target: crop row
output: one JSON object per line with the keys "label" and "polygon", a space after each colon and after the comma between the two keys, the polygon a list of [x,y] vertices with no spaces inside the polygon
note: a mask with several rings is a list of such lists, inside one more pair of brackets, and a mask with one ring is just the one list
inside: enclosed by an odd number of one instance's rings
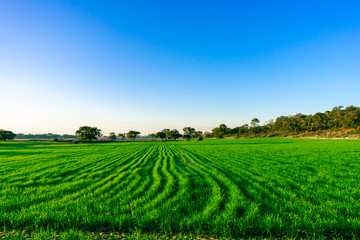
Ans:
{"label": "crop row", "polygon": [[150,143],[122,143],[91,145],[44,145],[38,144],[19,147],[12,143],[0,145],[0,224],[9,229],[69,231],[70,230],[93,231],[106,229],[111,231],[184,232],[202,235],[214,235],[226,237],[272,236],[277,237],[359,237],[360,223],[360,191],[358,187],[360,166],[357,142],[337,142],[309,140],[263,140],[205,141],[201,143],[186,142]]}

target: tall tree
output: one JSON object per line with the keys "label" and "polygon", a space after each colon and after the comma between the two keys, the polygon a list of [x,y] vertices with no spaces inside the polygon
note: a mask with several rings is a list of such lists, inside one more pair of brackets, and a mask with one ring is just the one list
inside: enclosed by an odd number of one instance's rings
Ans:
{"label": "tall tree", "polygon": [[126,135],[126,137],[133,140],[134,142],[135,140],[135,139],[140,133],[140,132],[132,130],[130,130]]}
{"label": "tall tree", "polygon": [[191,127],[185,127],[183,128],[184,136],[183,134],[184,139],[187,139],[189,141],[193,136],[194,138],[195,129]]}
{"label": "tall tree", "polygon": [[225,136],[229,133],[230,133],[230,129],[224,124],[220,124],[219,127],[212,129],[212,136],[213,136],[219,139],[224,137]]}
{"label": "tall tree", "polygon": [[225,134],[221,131],[219,127],[212,129],[212,136],[219,139],[224,138],[224,136]]}
{"label": "tall tree", "polygon": [[200,137],[202,141],[203,136],[202,138],[203,132],[201,131],[195,131],[195,133],[193,135],[194,138],[198,138],[199,141]]}
{"label": "tall tree", "polygon": [[244,136],[248,134],[249,132],[249,128],[248,124],[245,124],[239,127],[236,128],[238,128],[237,137],[238,138],[240,138],[240,136]]}
{"label": "tall tree", "polygon": [[115,139],[116,141],[116,134],[114,132],[110,132],[108,139],[109,137],[109,139],[114,141]]}
{"label": "tall tree", "polygon": [[170,138],[170,129],[163,129],[162,131],[166,136],[166,138]]}
{"label": "tall tree", "polygon": [[330,113],[331,115],[332,120],[331,121],[334,127],[335,127],[335,131],[337,131],[337,129],[341,126],[342,118],[343,106],[337,106],[339,107],[334,107]]}
{"label": "tall tree", "polygon": [[123,142],[126,138],[126,134],[124,133],[120,133],[119,132],[118,137],[122,139]]}
{"label": "tall tree", "polygon": [[82,126],[75,132],[76,136],[80,139],[87,140],[89,140],[92,145],[92,139],[96,139],[101,136],[102,136],[101,131],[102,130],[95,127],[86,126]]}
{"label": "tall tree", "polygon": [[252,119],[250,124],[252,128],[258,127],[260,122],[261,121],[257,118],[254,118]]}
{"label": "tall tree", "polygon": [[174,129],[169,132],[169,137],[175,140],[175,141],[182,136],[177,129]]}
{"label": "tall tree", "polygon": [[16,137],[16,133],[15,135],[12,131],[8,131],[6,130],[0,129],[0,140],[6,141],[12,139],[13,139]]}
{"label": "tall tree", "polygon": [[155,136],[156,138],[160,138],[163,142],[165,138],[166,140],[166,134],[163,132],[157,132]]}
{"label": "tall tree", "polygon": [[220,124],[219,129],[224,135],[228,134],[230,131],[228,127],[224,124]]}

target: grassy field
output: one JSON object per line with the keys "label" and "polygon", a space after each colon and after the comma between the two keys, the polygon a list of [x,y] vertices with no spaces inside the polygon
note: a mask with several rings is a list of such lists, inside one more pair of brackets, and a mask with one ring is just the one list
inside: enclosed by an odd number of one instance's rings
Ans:
{"label": "grassy field", "polygon": [[182,142],[160,142],[59,145],[48,143],[0,143],[0,229],[56,233],[60,236],[79,236],[87,232],[103,232],[139,234],[170,234],[224,238],[270,237],[285,238],[337,238],[356,239],[360,237],[360,141],[354,140],[276,139],[213,140]]}

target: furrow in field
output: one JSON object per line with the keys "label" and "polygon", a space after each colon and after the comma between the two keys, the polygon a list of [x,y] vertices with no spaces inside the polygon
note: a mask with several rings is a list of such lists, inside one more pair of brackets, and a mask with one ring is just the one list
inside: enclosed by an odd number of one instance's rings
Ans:
{"label": "furrow in field", "polygon": [[102,202],[101,207],[103,207],[97,210],[101,211],[110,211],[115,205],[119,203],[118,197],[122,197],[124,199],[128,199],[129,197],[128,193],[133,191],[137,187],[142,183],[139,182],[143,180],[141,172],[144,170],[144,165],[148,164],[149,159],[151,159],[154,154],[154,148],[150,148],[152,149],[138,159],[136,164],[130,167],[128,170],[124,171],[110,183],[103,187],[104,191],[100,196],[92,195],[90,200],[88,201],[87,205],[91,208],[95,209],[99,208],[98,202]]}
{"label": "furrow in field", "polygon": [[141,180],[141,184],[139,185],[131,183],[131,185],[125,189],[125,192],[120,192],[116,193],[115,197],[114,197],[117,210],[114,211],[118,213],[123,212],[130,212],[130,209],[134,207],[130,203],[137,200],[137,199],[142,197],[151,187],[154,181],[152,174],[157,166],[156,162],[158,159],[158,149],[154,147],[153,155],[149,156],[136,173],[138,174]]}
{"label": "furrow in field", "polygon": [[103,175],[110,175],[106,173],[111,173],[114,178],[110,179],[109,179],[108,183],[105,184],[100,187],[102,188],[98,188],[90,195],[93,197],[102,196],[103,192],[106,191],[107,193],[115,191],[116,193],[117,189],[117,188],[121,188],[123,185],[127,185],[135,176],[137,174],[135,174],[139,167],[148,157],[152,153],[153,149],[151,148],[144,153],[133,157],[134,164],[125,169],[124,168],[112,169],[110,170],[112,171],[108,171]]}
{"label": "furrow in field", "polygon": [[[264,184],[268,185],[268,189],[276,193],[278,192],[278,188],[282,188],[286,185],[287,186],[291,186],[295,188],[299,187],[297,182],[291,179],[291,174],[287,175],[275,170],[268,168],[264,169],[263,167],[257,169],[253,166],[252,168],[244,168],[242,165],[243,162],[249,162],[250,159],[241,156],[236,158],[236,157],[231,158],[229,155],[225,160],[229,169],[234,166],[243,172],[246,172],[252,180],[260,184]],[[265,157],[257,160],[262,161],[267,161],[269,160]],[[237,161],[233,159],[242,159],[242,161]],[[286,170],[291,173],[291,169]],[[282,198],[283,196],[278,195]]]}
{"label": "furrow in field", "polygon": [[[206,203],[206,205],[201,212],[195,214],[189,218],[183,220],[181,224],[189,229],[195,229],[201,227],[206,227],[212,224],[219,215],[219,213],[223,207],[228,193],[224,190],[224,186],[221,177],[218,176],[219,172],[214,171],[210,166],[205,164],[200,160],[200,161],[192,155],[192,153],[182,149],[179,152],[192,162],[195,166],[188,164],[188,166],[192,168],[192,170],[200,175],[204,175],[205,176],[204,180],[208,182],[210,189],[203,190],[204,194],[209,196],[209,199]],[[209,191],[208,195],[205,191]]]}
{"label": "furrow in field", "polygon": [[[128,156],[126,160],[120,162],[128,162],[125,165],[113,171],[106,170],[102,173],[100,167],[96,169],[92,170],[91,174],[101,174],[102,178],[98,181],[94,183],[92,179],[92,184],[87,188],[80,192],[77,192],[77,195],[65,196],[63,200],[65,204],[68,200],[80,199],[85,197],[89,194],[94,197],[99,195],[109,187],[112,185],[114,180],[119,181],[120,179],[124,179],[130,175],[132,171],[130,170],[136,165],[141,163],[142,159],[151,153],[152,149],[143,149],[142,151],[136,152],[132,155]],[[112,159],[113,163],[118,161],[123,158],[120,154],[116,158]],[[116,185],[116,181],[114,184]]]}
{"label": "furrow in field", "polygon": [[[47,173],[43,176],[41,175],[37,175],[29,180],[36,183],[34,180],[40,179],[41,177],[45,179],[55,179],[58,181],[65,182],[66,178],[65,177],[69,170],[67,169],[72,168],[73,168],[76,166],[72,165],[67,168],[62,169],[64,168],[59,169],[57,168],[53,169]],[[79,171],[82,174],[84,174],[92,169],[94,165],[93,166],[94,162],[89,163],[84,165],[83,162],[73,160],[73,161],[70,162],[76,162],[78,167],[80,164]],[[106,160],[106,157],[111,157],[107,155],[104,159],[104,156],[99,155],[98,158],[100,159],[95,159],[95,161],[102,161]],[[60,161],[64,161],[67,162],[69,161],[63,159]],[[78,170],[75,167],[74,171]],[[79,156],[83,158],[86,156]],[[47,183],[49,182],[44,181]],[[79,175],[79,174],[80,173],[76,174]]]}
{"label": "furrow in field", "polygon": [[[194,209],[200,211],[200,206],[194,204],[193,197],[196,196],[194,184],[194,180],[193,180],[195,173],[189,169],[184,167],[182,161],[184,160],[183,156],[178,152],[174,146],[169,146],[168,149],[170,160],[170,165],[169,170],[175,178],[175,195],[174,195],[158,208],[154,209],[149,215],[156,216],[161,216],[169,220],[167,221],[162,221],[158,223],[161,231],[182,231],[187,230],[187,227],[180,222],[185,218],[189,218],[194,212]],[[201,184],[196,187],[201,187]],[[197,189],[201,191],[203,189]]]}
{"label": "furrow in field", "polygon": [[141,187],[146,187],[143,192],[138,192],[131,194],[130,198],[125,197],[124,199],[120,199],[118,206],[116,209],[116,214],[128,215],[133,216],[133,211],[139,211],[140,208],[154,197],[156,197],[157,193],[164,187],[161,186],[163,178],[160,172],[161,165],[163,161],[162,151],[161,147],[157,146],[155,152],[158,154],[153,158],[149,158],[148,165],[149,163],[148,169],[149,177],[145,179],[146,184]]}
{"label": "furrow in field", "polygon": [[[136,202],[136,207],[131,211],[134,216],[142,215],[147,214],[148,211],[156,207],[169,197],[170,197],[173,191],[174,182],[174,178],[168,170],[169,165],[169,161],[168,154],[166,147],[162,147],[159,154],[161,158],[161,166],[159,167],[155,178],[160,178],[159,188],[157,186],[156,191],[150,192],[146,192],[143,198]],[[142,204],[140,205],[140,201]],[[146,202],[143,201],[146,200]]]}
{"label": "furrow in field", "polygon": [[[245,212],[244,208],[240,208],[236,211],[236,215],[240,216],[242,219],[234,218],[234,222],[229,221],[227,218],[223,218],[223,225],[220,220],[217,225],[222,226],[227,225],[231,231],[236,231],[236,225],[242,226],[244,224],[252,224],[252,222],[257,221],[255,217],[259,214],[271,214],[276,212],[276,207],[273,206],[276,201],[277,196],[268,193],[266,188],[259,184],[257,182],[253,183],[250,178],[242,176],[245,175],[233,164],[229,164],[224,161],[216,161],[216,167],[232,181],[240,189],[244,200]],[[206,154],[202,151],[200,157],[206,157],[205,162],[210,162],[214,160],[214,154],[210,153]],[[219,233],[223,230],[215,228],[215,232]],[[222,215],[226,216],[227,214]]]}
{"label": "furrow in field", "polygon": [[183,155],[178,150],[175,146],[172,149],[177,160],[179,162],[184,166],[185,171],[182,171],[181,176],[184,179],[183,184],[187,184],[183,189],[189,189],[185,198],[189,200],[184,204],[179,204],[180,208],[181,216],[178,223],[180,225],[180,229],[186,231],[190,229],[195,229],[195,225],[191,224],[196,220],[193,219],[196,214],[200,220],[202,212],[208,211],[211,207],[211,201],[214,201],[213,194],[213,190],[217,191],[216,185],[211,185],[211,181],[208,176],[200,171],[193,165],[188,162]]}
{"label": "furrow in field", "polygon": [[[72,183],[70,188],[70,186],[65,184],[65,188],[61,190],[57,189],[57,193],[56,191],[55,194],[52,194],[52,199],[56,198],[56,200],[52,202],[56,205],[60,205],[61,201],[62,202],[66,204],[70,202],[75,200],[75,199],[83,196],[85,192],[91,191],[89,192],[96,190],[97,186],[102,186],[104,182],[106,182],[110,180],[115,177],[112,175],[110,175],[93,185],[93,181],[83,182],[85,181],[76,182]],[[34,207],[36,208],[46,204],[47,201],[51,200],[51,197],[49,200],[49,196],[43,196],[43,199],[34,199],[30,201],[29,200],[29,205]],[[140,156],[144,153],[141,151],[139,152],[135,152],[132,158],[130,155],[129,159],[136,159],[136,156]],[[24,203],[21,204],[17,203],[18,204],[13,204],[15,205],[22,206],[23,211],[25,206],[26,207]],[[129,167],[133,164],[137,163],[135,162],[137,161],[133,161],[127,166]],[[63,191],[64,194],[62,198],[60,193],[60,191]],[[39,201],[40,205],[36,205]],[[75,187],[75,191],[70,191],[74,189]],[[85,185],[84,184],[84,183],[90,183]],[[118,157],[121,158],[121,156]],[[37,206],[32,206],[35,205]]]}
{"label": "furrow in field", "polygon": [[203,162],[206,162],[207,167],[215,172],[215,176],[217,177],[219,182],[222,186],[226,193],[226,197],[227,201],[223,203],[223,209],[220,209],[221,213],[217,220],[219,222],[225,221],[230,222],[243,216],[249,203],[249,202],[246,198],[243,193],[239,188],[235,181],[234,177],[237,174],[231,174],[225,169],[221,167],[213,161],[213,156],[204,157],[204,153],[203,155],[196,154],[195,152],[191,152],[195,158],[197,158]]}
{"label": "furrow in field", "polygon": [[[42,162],[42,167],[38,168],[37,165],[27,165],[26,168],[22,167],[18,168],[20,173],[16,173],[16,178],[12,175],[7,175],[8,178],[12,179],[12,186],[17,186],[17,183],[21,187],[30,187],[38,179],[43,178],[49,181],[58,178],[56,181],[61,181],[62,179],[60,175],[64,170],[68,168],[72,169],[76,166],[81,166],[82,162],[77,160],[74,156],[71,158],[59,159],[56,155],[52,157],[45,160],[40,158],[40,162]],[[100,157],[95,161],[101,162],[105,160],[112,156],[108,154]],[[52,183],[44,181],[44,185]],[[80,158],[85,156],[81,155],[77,157]],[[38,181],[38,185],[42,182]],[[27,183],[27,179],[29,182],[31,183]]]}
{"label": "furrow in field", "polygon": [[[107,159],[105,159],[101,161],[97,161],[96,164],[83,170],[81,173],[81,175],[77,175],[73,180],[77,180],[88,179],[89,177],[93,178],[97,178],[99,175],[99,171],[103,171],[104,169],[108,172],[105,173],[112,173],[122,167],[127,165],[130,161],[131,163],[135,157],[140,156],[146,152],[147,150],[144,148],[140,149],[133,149],[136,151],[130,151],[125,154],[123,153],[125,152],[118,153],[117,149],[113,149],[115,155]],[[102,175],[106,176],[104,171]],[[111,159],[111,161],[108,160]]]}
{"label": "furrow in field", "polygon": [[165,176],[168,180],[168,184],[166,184],[164,191],[159,195],[162,195],[161,200],[158,201],[151,204],[151,209],[147,215],[150,220],[155,220],[160,214],[161,216],[168,215],[173,215],[175,207],[176,207],[174,203],[179,201],[179,198],[184,195],[186,188],[181,190],[180,186],[184,188],[184,183],[187,182],[182,179],[178,169],[176,169],[180,167],[176,163],[175,155],[171,148],[167,146],[165,149],[166,151],[166,167],[163,172]]}
{"label": "furrow in field", "polygon": [[[64,210],[66,212],[70,211],[68,204],[73,204],[78,205],[79,201],[79,197],[81,197],[84,191],[79,191],[75,194],[77,195],[73,194],[69,196],[65,196],[63,199],[53,202],[52,200],[51,204],[46,204],[45,202],[38,205],[34,206],[28,211],[25,212],[28,212],[33,213],[37,215],[41,213],[50,212],[49,209],[51,209],[51,213],[53,214],[55,212],[55,217],[57,216],[57,212],[64,214]],[[52,215],[48,214],[44,216],[41,215],[39,216],[34,216],[30,218],[35,219],[36,219],[40,217],[41,216],[41,219],[46,222],[47,220],[46,221],[47,218],[50,222],[54,222],[54,224],[58,227],[62,228],[68,226],[69,223],[63,222],[64,221],[58,222],[49,220],[49,218],[54,218],[48,215]],[[105,181],[110,178],[105,178],[104,180],[98,183],[91,186],[90,187],[94,189],[96,189],[96,185],[102,184]],[[67,217],[64,217],[64,219],[61,219],[66,221]],[[133,164],[131,161],[130,165]],[[89,187],[86,189],[89,190]],[[71,217],[71,213],[70,216],[68,217]],[[111,178],[112,176],[109,177]]]}
{"label": "furrow in field", "polygon": [[[236,163],[231,163],[231,161],[218,161],[217,163],[224,166],[227,165],[226,169],[231,172],[229,176],[235,176],[237,172],[241,176],[239,182],[239,178],[233,178],[238,184],[239,188],[244,192],[245,196],[249,198],[253,203],[259,203],[258,208],[263,214],[267,213],[269,214],[277,212],[284,212],[281,209],[287,208],[287,212],[294,211],[294,203],[298,201],[297,196],[290,192],[282,191],[278,188],[274,188],[268,181],[260,176],[255,178],[250,172],[242,168],[239,168]],[[208,155],[204,153],[202,156],[209,157],[214,155]],[[290,208],[286,207],[289,206]]]}
{"label": "furrow in field", "polygon": [[[322,182],[316,181],[312,185],[312,179],[318,175],[309,174],[308,172],[301,172],[298,165],[299,161],[290,162],[293,166],[293,168],[286,168],[287,165],[281,164],[282,168],[270,169],[268,172],[277,178],[271,180],[273,186],[268,187],[271,191],[279,193],[281,198],[286,200],[283,206],[286,212],[289,212],[303,216],[307,214],[304,208],[298,208],[299,205],[311,207],[312,211],[318,211],[320,215],[327,215],[331,212],[337,212],[338,206],[333,202],[346,202],[350,196],[346,196],[346,192],[331,185],[330,189],[326,189],[330,184],[333,179],[329,174],[325,178],[331,180]],[[261,158],[268,162],[272,160],[268,155]],[[325,206],[329,210],[324,212],[322,210]],[[317,168],[320,169],[321,165]],[[302,168],[303,164],[300,165]]]}
{"label": "furrow in field", "polygon": [[[238,177],[242,180],[238,183],[241,184],[239,185],[247,183],[246,184],[247,188],[249,187],[247,184],[249,184],[249,182],[241,182],[244,180],[248,180],[257,184],[258,185],[264,184],[267,179],[264,178],[262,174],[253,170],[245,168],[241,164],[239,165],[236,161],[230,160],[216,159],[216,154],[211,154],[202,152],[202,153],[201,157],[209,159],[211,159],[216,162],[216,166],[222,168],[225,173],[229,171],[228,175],[230,176],[234,176],[238,175]],[[253,201],[256,199],[249,199]]]}

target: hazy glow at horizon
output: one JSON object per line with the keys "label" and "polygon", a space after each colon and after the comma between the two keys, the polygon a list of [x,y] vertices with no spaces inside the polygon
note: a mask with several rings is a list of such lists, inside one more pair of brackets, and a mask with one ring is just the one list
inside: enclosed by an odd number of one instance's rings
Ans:
{"label": "hazy glow at horizon", "polygon": [[[117,133],[138,130],[144,135],[167,128],[180,130],[187,125],[203,131],[208,131],[222,123],[234,127],[250,122],[253,117],[257,117],[263,122],[281,115],[295,114],[299,112],[308,114],[328,110],[335,106],[360,105],[358,90],[360,86],[360,16],[357,11],[360,6],[356,1],[341,5],[304,1],[300,6],[285,1],[276,6],[264,4],[260,7],[254,3],[240,4],[234,0],[220,6],[210,2],[206,5],[182,2],[182,7],[165,1],[156,6],[145,2],[132,4],[112,2],[105,4],[89,1],[82,3],[64,1],[48,2],[9,1],[0,3],[1,14],[0,19],[0,84],[2,93],[0,127],[18,133],[64,133],[73,134],[82,125],[98,126],[106,136],[111,130]],[[311,11],[307,7],[308,3],[313,5]]]}

